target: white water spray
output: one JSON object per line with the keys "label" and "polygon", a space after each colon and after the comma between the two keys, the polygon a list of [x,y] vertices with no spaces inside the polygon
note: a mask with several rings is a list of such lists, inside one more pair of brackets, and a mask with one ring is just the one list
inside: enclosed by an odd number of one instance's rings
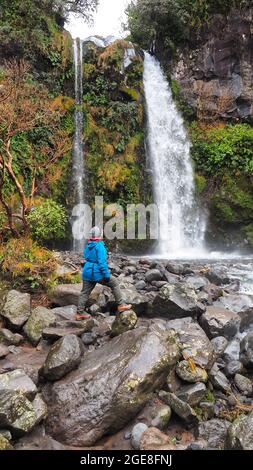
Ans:
{"label": "white water spray", "polygon": [[191,252],[193,256],[204,249],[204,239],[206,224],[205,219],[196,203],[194,195],[194,176],[190,156],[190,143],[180,114],[174,104],[171,91],[158,61],[147,53],[145,53],[144,72],[144,83],[148,120],[148,147],[149,157],[153,174],[154,201],[158,205],[160,233],[157,249],[157,254],[166,257],[170,255],[186,256]]}

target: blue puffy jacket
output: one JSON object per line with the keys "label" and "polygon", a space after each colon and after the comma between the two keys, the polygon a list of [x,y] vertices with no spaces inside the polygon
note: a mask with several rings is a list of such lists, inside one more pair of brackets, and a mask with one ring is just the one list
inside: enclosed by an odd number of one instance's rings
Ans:
{"label": "blue puffy jacket", "polygon": [[108,279],[110,278],[110,273],[107,262],[107,251],[103,241],[96,241],[92,240],[87,243],[84,252],[84,257],[86,261],[83,270],[82,276],[83,280],[96,282],[100,281],[105,278]]}

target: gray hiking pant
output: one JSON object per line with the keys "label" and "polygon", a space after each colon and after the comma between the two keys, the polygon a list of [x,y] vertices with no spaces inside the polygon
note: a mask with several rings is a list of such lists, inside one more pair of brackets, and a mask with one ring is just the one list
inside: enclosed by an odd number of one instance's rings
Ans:
{"label": "gray hiking pant", "polygon": [[[87,281],[83,280],[83,286],[79,299],[78,307],[77,311],[80,312],[84,311],[86,307],[89,297],[92,291],[95,287],[98,282]],[[112,289],[116,301],[118,305],[120,305],[124,303],[124,302],[118,280],[114,276],[110,276],[110,280],[107,282],[104,281],[100,283],[109,287]]]}

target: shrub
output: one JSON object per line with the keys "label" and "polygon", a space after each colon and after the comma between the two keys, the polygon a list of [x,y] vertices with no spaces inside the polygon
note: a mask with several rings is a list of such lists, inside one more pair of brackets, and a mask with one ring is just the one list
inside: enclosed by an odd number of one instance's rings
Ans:
{"label": "shrub", "polygon": [[65,209],[61,205],[50,199],[45,200],[39,205],[34,208],[28,217],[30,223],[32,235],[34,239],[42,243],[53,241],[64,238],[66,234],[66,229],[67,217]]}
{"label": "shrub", "polygon": [[21,238],[17,239],[13,238],[6,243],[0,246],[0,264],[1,270],[5,276],[14,282],[14,286],[21,286],[25,288],[32,289],[46,285],[49,276],[54,272],[56,265],[56,261],[52,253],[48,250],[39,246],[29,238]]}
{"label": "shrub", "polygon": [[190,130],[192,142],[192,156],[196,165],[196,169],[205,175],[223,175],[226,168],[232,174],[238,174],[251,175],[253,172],[253,129],[249,124],[224,125],[220,125],[204,127],[194,123]]}

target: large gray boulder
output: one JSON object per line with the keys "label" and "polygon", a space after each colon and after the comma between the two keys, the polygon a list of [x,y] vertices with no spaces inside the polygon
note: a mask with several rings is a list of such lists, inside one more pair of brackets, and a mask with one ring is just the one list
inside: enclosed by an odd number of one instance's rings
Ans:
{"label": "large gray boulder", "polygon": [[55,343],[50,349],[41,372],[42,375],[47,379],[51,381],[58,380],[63,377],[72,370],[78,367],[81,362],[81,358],[84,351],[84,347],[82,341],[75,335],[67,335],[62,338]]}
{"label": "large gray boulder", "polygon": [[48,308],[38,306],[33,310],[31,315],[28,320],[23,329],[30,342],[34,345],[37,345],[42,337],[42,333],[43,329],[51,325],[55,322],[56,318],[55,314],[53,314]]}
{"label": "large gray boulder", "polygon": [[22,293],[16,290],[12,290],[7,293],[6,301],[3,307],[1,314],[7,321],[9,326],[16,331],[20,330],[25,323],[28,319],[31,313],[31,302],[30,295],[26,293]]}
{"label": "large gray boulder", "polygon": [[244,337],[240,344],[240,360],[246,368],[247,367],[252,368],[253,366],[253,331],[251,331]]}
{"label": "large gray boulder", "polygon": [[195,316],[199,313],[203,313],[205,309],[204,305],[199,302],[198,296],[194,288],[190,285],[186,283],[177,283],[172,285],[168,283],[161,288],[159,292],[155,297],[152,304],[152,313],[158,316],[160,315],[165,316],[169,319],[173,319],[182,317]]}
{"label": "large gray boulder", "polygon": [[192,357],[196,365],[203,367],[207,370],[211,368],[214,361],[214,352],[212,344],[203,330],[197,322],[193,321],[193,319],[189,317],[188,318],[173,320],[166,323],[166,327],[169,328],[174,329],[178,336],[181,346],[183,356]]}
{"label": "large gray boulder", "polygon": [[178,347],[174,336],[163,331],[156,324],[149,327],[141,327],[123,334],[115,338],[100,348],[85,355],[78,369],[59,381],[45,386],[43,390],[43,395],[48,405],[49,412],[47,422],[47,430],[51,436],[69,445],[80,446],[92,445],[105,434],[115,432],[120,429],[136,415],[149,400],[154,390],[162,386],[170,369],[174,366],[178,358]]}
{"label": "large gray boulder", "polygon": [[235,420],[229,427],[227,434],[225,446],[226,450],[253,450],[253,411],[248,416],[242,415]]}
{"label": "large gray boulder", "polygon": [[239,315],[235,313],[224,308],[209,306],[211,307],[207,307],[206,312],[202,315],[200,319],[200,323],[209,338],[213,338],[217,336],[223,336],[228,339],[232,338],[238,332],[241,320]]}

